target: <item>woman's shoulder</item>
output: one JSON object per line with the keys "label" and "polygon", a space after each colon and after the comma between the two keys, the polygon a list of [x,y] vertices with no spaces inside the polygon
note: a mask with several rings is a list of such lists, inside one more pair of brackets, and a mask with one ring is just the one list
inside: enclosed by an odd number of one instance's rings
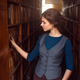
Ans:
{"label": "woman's shoulder", "polygon": [[47,35],[49,33],[45,33],[43,34],[38,38],[40,39],[45,35]]}
{"label": "woman's shoulder", "polygon": [[42,34],[39,38],[39,41],[43,36]]}
{"label": "woman's shoulder", "polygon": [[70,44],[71,44],[71,40],[67,37],[64,35],[63,35],[66,39],[65,45]]}

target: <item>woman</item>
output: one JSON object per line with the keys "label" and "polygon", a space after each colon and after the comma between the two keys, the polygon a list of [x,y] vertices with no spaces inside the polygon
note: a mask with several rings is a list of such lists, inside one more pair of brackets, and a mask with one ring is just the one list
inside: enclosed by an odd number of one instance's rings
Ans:
{"label": "woman", "polygon": [[[15,42],[13,38],[11,39],[10,40],[15,49],[26,59],[29,61],[30,61],[34,60],[39,54],[39,59],[37,65],[35,69],[34,77],[33,80],[68,80],[68,79],[70,76],[72,72],[73,68],[73,62],[72,47],[70,40],[61,33],[60,31],[64,26],[63,27],[64,23],[64,19],[62,15],[61,16],[60,12],[55,9],[51,8],[47,10],[43,13],[42,14],[42,21],[41,25],[44,31],[51,31],[48,33],[46,33],[41,36],[40,37],[37,42],[35,47],[33,51],[29,54],[21,49]],[[66,69],[64,74],[62,78],[61,71],[61,65],[60,65],[62,61],[64,55],[65,55],[66,61]]]}

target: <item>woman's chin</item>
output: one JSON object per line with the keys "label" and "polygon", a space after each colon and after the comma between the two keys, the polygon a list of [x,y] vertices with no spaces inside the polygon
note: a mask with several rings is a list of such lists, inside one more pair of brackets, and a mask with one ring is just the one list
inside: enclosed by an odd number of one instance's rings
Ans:
{"label": "woman's chin", "polygon": [[48,31],[49,30],[44,30],[44,32]]}

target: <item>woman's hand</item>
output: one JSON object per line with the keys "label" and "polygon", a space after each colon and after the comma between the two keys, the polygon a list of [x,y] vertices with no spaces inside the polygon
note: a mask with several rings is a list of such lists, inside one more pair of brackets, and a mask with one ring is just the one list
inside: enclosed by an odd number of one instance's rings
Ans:
{"label": "woman's hand", "polygon": [[13,47],[16,43],[13,37],[11,35],[10,38],[10,42],[12,43]]}
{"label": "woman's hand", "polygon": [[15,49],[26,59],[28,54],[28,53],[21,49],[16,43],[12,36],[11,35],[10,40]]}

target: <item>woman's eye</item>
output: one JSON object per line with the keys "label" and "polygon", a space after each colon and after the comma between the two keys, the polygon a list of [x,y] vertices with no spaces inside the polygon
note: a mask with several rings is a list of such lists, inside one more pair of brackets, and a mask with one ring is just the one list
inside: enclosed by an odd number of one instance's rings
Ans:
{"label": "woman's eye", "polygon": [[45,22],[42,23],[45,24]]}

